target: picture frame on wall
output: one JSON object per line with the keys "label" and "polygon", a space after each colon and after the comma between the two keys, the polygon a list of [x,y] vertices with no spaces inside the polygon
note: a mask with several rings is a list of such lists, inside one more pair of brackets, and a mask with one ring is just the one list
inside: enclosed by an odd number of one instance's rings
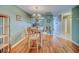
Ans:
{"label": "picture frame on wall", "polygon": [[22,16],[20,15],[16,15],[16,21],[21,21],[22,20]]}

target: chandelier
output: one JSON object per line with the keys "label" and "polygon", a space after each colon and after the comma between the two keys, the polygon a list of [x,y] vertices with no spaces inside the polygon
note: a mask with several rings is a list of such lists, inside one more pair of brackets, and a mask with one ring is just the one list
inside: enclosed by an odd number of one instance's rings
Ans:
{"label": "chandelier", "polygon": [[37,21],[41,18],[41,14],[38,13],[38,7],[35,7],[35,13],[32,14],[32,17]]}

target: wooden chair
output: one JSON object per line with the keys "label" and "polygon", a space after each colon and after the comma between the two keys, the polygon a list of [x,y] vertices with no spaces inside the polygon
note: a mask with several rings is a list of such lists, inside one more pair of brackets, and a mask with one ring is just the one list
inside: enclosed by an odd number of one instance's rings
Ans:
{"label": "wooden chair", "polygon": [[35,49],[36,47],[36,52],[38,52],[40,44],[41,38],[41,34],[38,29],[39,28],[29,28],[27,29],[28,35],[28,47],[31,49]]}

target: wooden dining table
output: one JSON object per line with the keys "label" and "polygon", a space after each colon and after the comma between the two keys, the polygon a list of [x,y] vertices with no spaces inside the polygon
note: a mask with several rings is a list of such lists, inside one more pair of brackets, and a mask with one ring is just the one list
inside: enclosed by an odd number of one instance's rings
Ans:
{"label": "wooden dining table", "polygon": [[30,41],[30,43],[29,43],[31,48],[36,48],[34,47],[43,48],[45,46],[47,46],[51,44],[52,36],[53,35],[50,35],[46,32],[42,32],[37,28],[35,28],[31,27],[33,28],[29,28],[27,29],[28,35],[28,39],[29,39],[28,43]]}

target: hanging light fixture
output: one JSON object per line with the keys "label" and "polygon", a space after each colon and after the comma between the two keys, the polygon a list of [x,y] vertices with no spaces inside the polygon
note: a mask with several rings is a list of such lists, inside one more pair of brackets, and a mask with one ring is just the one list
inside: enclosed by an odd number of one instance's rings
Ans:
{"label": "hanging light fixture", "polygon": [[35,7],[35,12],[32,16],[37,22],[41,17],[41,16],[38,12],[38,7]]}
{"label": "hanging light fixture", "polygon": [[38,12],[38,7],[34,7],[36,8],[34,10],[36,11],[32,14],[32,18],[36,21],[31,25],[34,27],[38,27],[39,25],[39,21],[41,17],[41,16]]}

